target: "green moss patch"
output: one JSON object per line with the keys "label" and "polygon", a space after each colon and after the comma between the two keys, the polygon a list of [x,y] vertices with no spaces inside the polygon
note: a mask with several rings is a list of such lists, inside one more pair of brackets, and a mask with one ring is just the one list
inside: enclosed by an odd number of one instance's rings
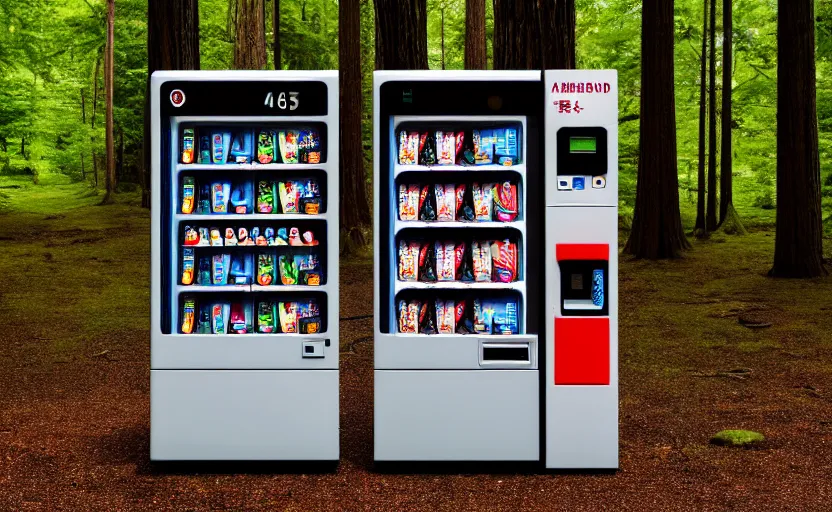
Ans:
{"label": "green moss patch", "polygon": [[763,435],[757,432],[745,430],[723,430],[714,435],[711,439],[711,443],[723,446],[746,447],[754,446],[761,443],[766,439]]}

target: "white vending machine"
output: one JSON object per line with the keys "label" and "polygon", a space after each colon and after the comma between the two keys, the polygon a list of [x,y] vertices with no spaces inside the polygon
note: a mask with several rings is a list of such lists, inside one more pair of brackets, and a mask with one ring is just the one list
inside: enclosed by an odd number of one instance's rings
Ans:
{"label": "white vending machine", "polygon": [[547,71],[510,71],[395,71],[375,73],[375,355],[374,452],[376,461],[526,461],[550,468],[617,468],[618,461],[617,378],[617,95],[615,72]]}
{"label": "white vending machine", "polygon": [[231,71],[174,71],[153,73],[151,80],[152,227],[151,318],[151,460],[274,460],[335,461],[339,458],[338,235],[339,92],[337,72]]}

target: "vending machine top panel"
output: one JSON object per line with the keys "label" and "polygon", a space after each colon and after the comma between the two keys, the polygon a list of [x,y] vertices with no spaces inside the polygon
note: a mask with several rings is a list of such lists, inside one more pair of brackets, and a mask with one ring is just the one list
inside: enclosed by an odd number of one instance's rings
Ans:
{"label": "vending machine top panel", "polygon": [[547,206],[616,206],[618,201],[617,129],[618,121],[618,105],[617,72],[613,70],[548,70],[544,72],[545,90],[545,123],[546,151],[545,162]]}

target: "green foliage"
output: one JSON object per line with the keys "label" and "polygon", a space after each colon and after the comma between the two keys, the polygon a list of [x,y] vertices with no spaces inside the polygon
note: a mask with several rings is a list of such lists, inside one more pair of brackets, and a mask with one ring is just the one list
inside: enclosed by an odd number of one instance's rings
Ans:
{"label": "green foliage", "polygon": [[757,432],[745,430],[723,430],[714,435],[711,439],[711,443],[725,446],[746,447],[752,446],[760,443],[764,441],[765,437],[761,434]]}

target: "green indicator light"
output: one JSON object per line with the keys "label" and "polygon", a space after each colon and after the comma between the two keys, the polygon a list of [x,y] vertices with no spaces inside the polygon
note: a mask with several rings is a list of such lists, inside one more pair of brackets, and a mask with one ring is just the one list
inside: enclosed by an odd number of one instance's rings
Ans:
{"label": "green indicator light", "polygon": [[597,141],[595,137],[570,137],[569,149],[570,153],[595,153],[597,149]]}

